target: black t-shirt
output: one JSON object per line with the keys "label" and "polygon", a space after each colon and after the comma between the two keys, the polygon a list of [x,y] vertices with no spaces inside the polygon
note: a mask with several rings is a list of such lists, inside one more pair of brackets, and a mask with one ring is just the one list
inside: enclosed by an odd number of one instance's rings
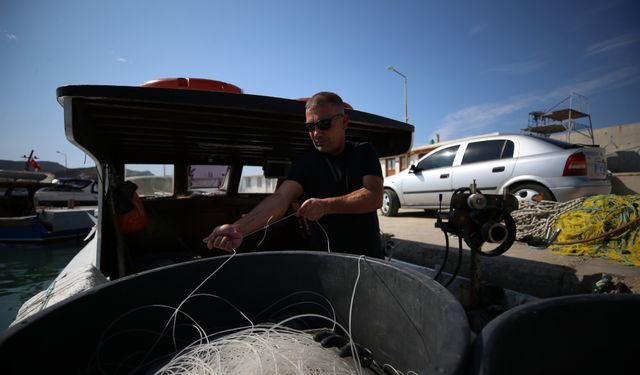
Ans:
{"label": "black t-shirt", "polygon": [[[311,198],[324,198],[340,196],[350,193],[363,187],[363,177],[367,175],[382,177],[382,173],[377,153],[371,144],[346,142],[344,151],[336,156],[324,154],[316,150],[310,152],[302,156],[294,162],[287,179],[298,182],[303,188],[304,192],[302,201]],[[316,250],[327,251],[327,235],[329,240],[330,250],[334,252],[361,254],[372,257],[382,258],[383,254],[380,243],[380,232],[377,214],[375,210],[369,213],[359,214],[336,214],[326,215],[319,220],[322,229],[315,223],[310,223],[310,248]]]}

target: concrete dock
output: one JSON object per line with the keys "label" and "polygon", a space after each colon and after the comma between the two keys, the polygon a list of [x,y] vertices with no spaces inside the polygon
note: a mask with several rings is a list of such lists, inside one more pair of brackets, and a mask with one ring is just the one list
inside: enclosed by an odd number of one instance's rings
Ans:
{"label": "concrete dock", "polygon": [[[548,297],[582,293],[590,293],[595,283],[605,274],[611,275],[614,282],[621,282],[628,286],[634,293],[640,293],[640,267],[630,266],[606,259],[580,256],[569,256],[555,253],[548,249],[533,247],[517,241],[505,254],[495,257],[481,257],[481,280],[483,284],[494,285],[539,297]],[[391,240],[393,241],[392,258],[431,268],[440,268],[445,252],[445,240],[444,233],[434,226],[436,219],[420,210],[401,209],[397,217],[386,217],[379,214],[380,225],[382,232],[392,235]],[[447,263],[444,268],[444,272],[453,272],[458,258],[458,237],[449,235],[450,248]],[[469,249],[463,241],[463,260],[460,269],[460,276],[468,277],[469,265]],[[482,249],[486,251],[495,248],[486,243]]]}

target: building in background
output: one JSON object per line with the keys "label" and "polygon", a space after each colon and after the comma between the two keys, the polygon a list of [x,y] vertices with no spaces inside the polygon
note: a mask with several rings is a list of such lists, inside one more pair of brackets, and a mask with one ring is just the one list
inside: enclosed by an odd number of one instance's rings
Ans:
{"label": "building in background", "polygon": [[275,191],[277,182],[277,179],[267,178],[263,175],[250,175],[242,176],[240,182],[238,189],[239,194],[240,193],[254,194],[259,193],[271,193]]}

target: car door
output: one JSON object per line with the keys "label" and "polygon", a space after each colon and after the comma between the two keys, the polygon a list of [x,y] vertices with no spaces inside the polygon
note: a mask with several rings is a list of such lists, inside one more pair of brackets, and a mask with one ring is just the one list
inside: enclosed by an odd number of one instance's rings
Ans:
{"label": "car door", "polygon": [[452,167],[456,154],[460,146],[456,145],[447,147],[430,154],[420,160],[413,170],[408,173],[403,182],[403,196],[406,206],[428,206],[437,207],[439,202],[439,194],[443,194],[444,202],[448,202],[452,192],[452,178],[451,180]]}
{"label": "car door", "polygon": [[504,182],[510,178],[513,172],[515,164],[514,151],[515,146],[513,141],[508,139],[496,139],[471,142],[468,143],[464,151],[460,165],[453,169],[452,185],[454,189],[463,187],[467,187],[475,181],[477,187],[482,193],[489,194],[495,194],[498,187],[502,186]]}

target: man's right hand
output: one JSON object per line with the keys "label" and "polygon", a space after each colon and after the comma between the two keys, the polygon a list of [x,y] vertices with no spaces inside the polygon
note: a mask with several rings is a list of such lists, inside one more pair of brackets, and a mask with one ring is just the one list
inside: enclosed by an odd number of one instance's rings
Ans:
{"label": "man's right hand", "polygon": [[203,239],[203,242],[206,243],[208,249],[218,248],[226,251],[231,252],[240,246],[242,242],[243,235],[238,226],[231,224],[225,224],[215,228],[209,236]]}

